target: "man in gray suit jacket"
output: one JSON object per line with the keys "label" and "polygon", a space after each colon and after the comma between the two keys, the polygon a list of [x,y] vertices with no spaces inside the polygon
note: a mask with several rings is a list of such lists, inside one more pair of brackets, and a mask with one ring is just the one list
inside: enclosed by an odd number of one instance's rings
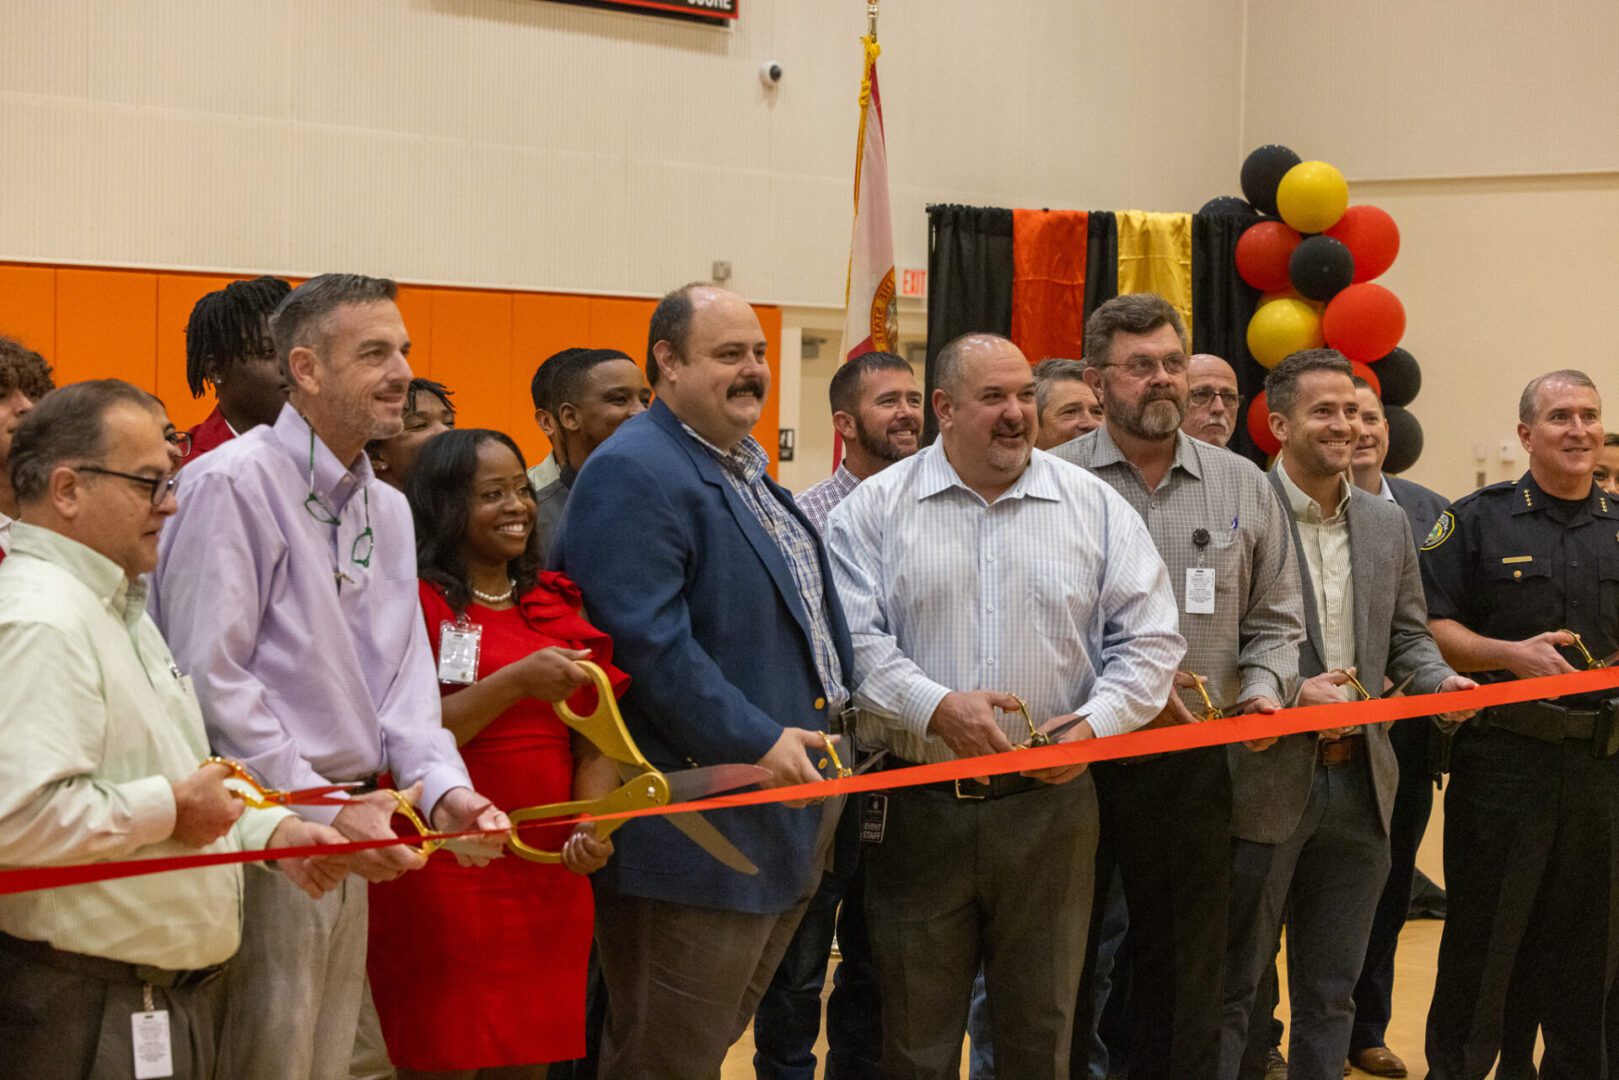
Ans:
{"label": "man in gray suit jacket", "polygon": [[[1355,1011],[1352,996],[1390,860],[1388,830],[1399,770],[1385,724],[1285,737],[1264,754],[1232,753],[1234,787],[1232,897],[1221,1070],[1227,1080],[1236,1076],[1257,984],[1274,954],[1285,909],[1288,921],[1292,1030],[1288,1061],[1292,1080],[1336,1080],[1341,1076]],[[1304,700],[1353,681],[1380,692],[1386,675],[1420,693],[1465,689],[1475,685],[1447,667],[1428,632],[1422,586],[1408,524],[1401,510],[1353,488],[1345,477],[1359,432],[1358,405],[1348,360],[1333,350],[1307,350],[1287,358],[1266,378],[1272,430],[1284,447],[1270,478],[1291,512],[1291,530],[1303,582],[1307,638],[1299,653]]]}

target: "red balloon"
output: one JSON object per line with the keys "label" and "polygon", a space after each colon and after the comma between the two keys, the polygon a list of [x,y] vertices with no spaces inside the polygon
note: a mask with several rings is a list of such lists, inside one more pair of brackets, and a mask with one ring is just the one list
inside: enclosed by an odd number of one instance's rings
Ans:
{"label": "red balloon", "polygon": [[1269,409],[1266,392],[1261,391],[1248,406],[1247,427],[1250,437],[1258,448],[1269,457],[1279,452],[1281,445],[1271,431],[1268,422]]}
{"label": "red balloon", "polygon": [[1243,232],[1236,245],[1235,260],[1239,274],[1250,285],[1264,292],[1291,288],[1288,261],[1302,238],[1298,232],[1280,221],[1261,221],[1251,226]]}
{"label": "red balloon", "polygon": [[1392,217],[1382,209],[1369,205],[1356,205],[1349,208],[1335,225],[1325,231],[1324,235],[1337,239],[1347,246],[1354,258],[1355,269],[1352,282],[1361,283],[1374,279],[1386,271],[1396,258],[1400,243],[1399,230]]}
{"label": "red balloon", "polygon": [[1372,366],[1358,361],[1351,361],[1353,374],[1365,380],[1371,385],[1374,395],[1381,399],[1382,394],[1381,381],[1375,372]]}
{"label": "red balloon", "polygon": [[1385,356],[1399,344],[1405,330],[1406,318],[1403,306],[1392,291],[1373,283],[1353,284],[1338,293],[1327,306],[1323,316],[1323,331],[1327,345],[1338,350],[1351,360],[1370,363]]}

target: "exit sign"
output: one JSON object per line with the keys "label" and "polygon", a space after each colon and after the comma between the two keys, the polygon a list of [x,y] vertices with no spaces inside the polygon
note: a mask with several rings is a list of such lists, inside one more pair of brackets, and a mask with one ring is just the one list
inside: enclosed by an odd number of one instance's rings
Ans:
{"label": "exit sign", "polygon": [[904,269],[901,273],[901,282],[900,295],[904,297],[915,298],[925,297],[927,290],[927,269]]}

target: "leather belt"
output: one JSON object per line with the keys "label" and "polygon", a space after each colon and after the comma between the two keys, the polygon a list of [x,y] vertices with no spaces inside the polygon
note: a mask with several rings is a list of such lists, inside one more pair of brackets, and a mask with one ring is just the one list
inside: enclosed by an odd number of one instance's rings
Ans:
{"label": "leather belt", "polygon": [[[1038,780],[1013,773],[993,776],[987,785],[971,779],[920,784],[901,789],[897,793],[914,792],[948,796],[959,801],[981,801],[1025,793],[1048,785]],[[911,767],[917,764],[896,757],[890,754],[883,767],[884,771]]]}
{"label": "leather belt", "polygon": [[0,932],[0,950],[42,965],[108,982],[171,988],[188,988],[201,986],[218,977],[224,970],[224,964],[199,969],[177,971],[144,965],[134,965],[100,957],[57,949],[45,942],[21,939]]}
{"label": "leather belt", "polygon": [[1619,751],[1619,725],[1615,717],[1619,711],[1617,700],[1605,702],[1595,708],[1570,708],[1547,701],[1532,701],[1493,707],[1484,711],[1477,720],[1486,725],[1545,742],[1556,743],[1572,740],[1591,743],[1593,752],[1597,757],[1608,757]]}
{"label": "leather belt", "polygon": [[1316,755],[1318,764],[1329,767],[1344,765],[1364,759],[1367,755],[1365,736],[1357,735],[1331,740],[1318,740],[1316,744]]}

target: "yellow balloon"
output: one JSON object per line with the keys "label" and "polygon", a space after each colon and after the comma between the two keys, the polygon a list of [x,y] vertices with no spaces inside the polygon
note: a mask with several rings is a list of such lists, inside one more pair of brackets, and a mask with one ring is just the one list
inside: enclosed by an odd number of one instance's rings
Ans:
{"label": "yellow balloon", "polygon": [[1263,304],[1257,309],[1249,324],[1246,337],[1250,352],[1265,368],[1273,368],[1290,354],[1303,349],[1318,348],[1324,345],[1321,316],[1308,302],[1292,299],[1278,299]]}
{"label": "yellow balloon", "polygon": [[1310,234],[1323,232],[1337,223],[1347,209],[1349,196],[1347,183],[1340,171],[1326,162],[1306,161],[1292,167],[1283,177],[1277,189],[1277,205],[1280,216],[1291,227],[1302,233]]}

